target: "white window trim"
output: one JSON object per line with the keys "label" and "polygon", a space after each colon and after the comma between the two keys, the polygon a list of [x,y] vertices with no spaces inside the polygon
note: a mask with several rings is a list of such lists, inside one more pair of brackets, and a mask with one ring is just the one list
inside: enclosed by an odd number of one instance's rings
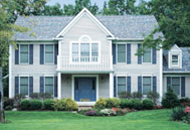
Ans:
{"label": "white window trim", "polygon": [[144,85],[143,87],[143,80],[144,82],[143,78],[145,77],[147,77],[151,78],[151,90],[149,91],[153,91],[153,76],[142,76],[142,93],[143,97],[146,97],[148,95],[144,94],[143,93],[143,89]]}
{"label": "white window trim", "polygon": [[[71,41],[70,44],[70,56],[69,60],[70,64],[100,64],[101,62],[101,46],[100,41],[92,41],[90,37],[87,35],[82,35],[79,39],[78,41]],[[90,61],[88,62],[82,62],[80,61],[81,53],[81,44],[84,43],[89,43],[90,47],[89,54],[90,52],[89,58],[90,56]],[[72,57],[72,45],[73,43],[77,43],[78,45],[79,60],[78,62],[73,62]],[[98,45],[98,61],[96,62],[91,61],[92,55],[91,57],[92,53],[92,43],[97,43]],[[88,41],[82,41],[82,37],[83,38],[86,37],[90,40]]]}
{"label": "white window trim", "polygon": [[[171,57],[171,65],[174,66],[179,66],[179,54],[172,54]],[[173,57],[174,55],[177,56],[177,65],[174,65],[173,62]]]}
{"label": "white window trim", "polygon": [[142,64],[152,64],[152,57],[153,59],[152,55],[153,51],[152,53],[152,48],[149,48],[151,52],[150,51],[151,55],[150,53],[151,57],[151,58],[150,62],[144,62],[143,58],[144,60],[144,53],[141,58],[142,58]]}
{"label": "white window trim", "polygon": [[[127,60],[126,62],[127,56],[126,58],[127,53],[126,49],[127,45],[128,44],[130,43],[118,43],[120,44],[116,44],[116,63],[119,64],[126,64]],[[118,62],[118,45],[125,45],[125,61],[123,62]]]}
{"label": "white window trim", "polygon": [[[168,68],[171,69],[181,69],[182,67],[182,52],[180,51],[175,51],[177,50],[173,51],[175,50],[170,50],[168,54]],[[178,55],[178,65],[173,65],[172,62],[172,55]]]}
{"label": "white window trim", "polygon": [[[46,64],[53,65],[54,63],[55,58],[54,60],[55,55],[54,57],[55,51],[54,53],[55,49],[54,46],[55,48],[54,44],[44,44],[44,64]],[[45,46],[48,45],[52,45],[53,47],[53,62],[51,63],[47,63],[45,60],[45,52],[46,54],[45,50]]]}
{"label": "white window trim", "polygon": [[[30,50],[29,46],[30,48],[29,44],[18,44],[19,48],[19,64],[24,65],[28,65],[30,60],[31,59],[29,59],[30,57],[29,52],[30,54],[29,50],[30,52],[29,48]],[[20,46],[22,45],[27,45],[28,47],[28,62],[26,63],[21,63],[21,50]]]}
{"label": "white window trim", "polygon": [[54,84],[56,84],[54,82],[55,78],[54,80],[54,75],[46,75],[48,76],[44,76],[44,92],[43,93],[45,94],[46,85],[45,82],[46,78],[53,78],[53,95],[52,95],[54,99],[54,86],[55,88]]}
{"label": "white window trim", "polygon": [[29,76],[27,75],[21,75],[23,76],[19,76],[19,94],[21,94],[20,91],[21,81],[20,83],[21,79],[22,78],[23,78],[27,77],[28,79],[28,95],[25,95],[25,97],[29,97],[29,83],[30,85],[29,80]]}

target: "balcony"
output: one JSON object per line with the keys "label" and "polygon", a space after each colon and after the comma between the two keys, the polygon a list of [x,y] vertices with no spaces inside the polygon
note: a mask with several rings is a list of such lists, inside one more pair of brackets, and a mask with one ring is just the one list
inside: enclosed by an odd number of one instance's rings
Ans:
{"label": "balcony", "polygon": [[113,71],[112,57],[111,56],[109,57],[68,57],[58,56],[57,59],[58,59],[57,70],[63,73],[108,73]]}

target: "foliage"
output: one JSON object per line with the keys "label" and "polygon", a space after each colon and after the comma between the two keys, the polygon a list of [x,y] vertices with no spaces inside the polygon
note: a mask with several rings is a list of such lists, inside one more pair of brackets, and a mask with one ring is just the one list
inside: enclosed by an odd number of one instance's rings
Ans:
{"label": "foliage", "polygon": [[100,112],[107,116],[111,116],[116,115],[116,111],[115,111],[111,109],[102,109]]}
{"label": "foliage", "polygon": [[54,99],[53,106],[54,110],[57,111],[63,111],[65,108],[65,99],[61,99],[61,100],[56,99],[55,101]]}
{"label": "foliage", "polygon": [[71,111],[78,110],[78,106],[75,101],[70,98],[65,98],[67,99],[55,100],[54,99],[53,106],[54,110],[57,111],[62,111],[66,110],[67,111]]}
{"label": "foliage", "polygon": [[143,106],[142,102],[138,99],[133,99],[131,100],[132,104],[132,108],[136,110],[142,110]]}
{"label": "foliage", "polygon": [[42,107],[42,101],[41,100],[33,99],[34,100],[30,100],[30,105],[31,103],[30,108],[32,110],[40,110]]}
{"label": "foliage", "polygon": [[17,106],[19,107],[20,105],[21,100],[24,99],[25,99],[25,95],[21,94],[17,94],[16,96],[15,94],[14,100]]}
{"label": "foliage", "polygon": [[46,99],[52,99],[54,97],[49,93],[41,93],[43,94],[39,94],[39,97],[44,101]]}
{"label": "foliage", "polygon": [[190,98],[186,97],[187,98],[182,98],[180,99],[180,103],[186,102],[190,102]]}
{"label": "foliage", "polygon": [[50,99],[48,99],[44,101],[44,109],[47,110],[53,110],[53,105],[54,101]]}
{"label": "foliage", "polygon": [[7,99],[5,100],[4,101],[4,106],[5,110],[12,110],[14,106],[14,99]]}
{"label": "foliage", "polygon": [[120,93],[119,92],[119,96],[118,94],[119,98],[125,98],[129,99],[132,98],[132,94],[129,92],[125,91]]}
{"label": "foliage", "polygon": [[85,115],[88,116],[96,116],[96,110],[89,110],[85,112]]}
{"label": "foliage", "polygon": [[173,108],[180,105],[180,104],[179,100],[177,96],[173,91],[171,88],[169,88],[162,100],[162,104],[164,108]]}
{"label": "foliage", "polygon": [[40,99],[40,94],[38,93],[32,93],[31,95],[30,93],[30,98],[33,99]]}
{"label": "foliage", "polygon": [[31,105],[31,104],[30,100],[22,100],[20,106],[21,110],[29,110]]}
{"label": "foliage", "polygon": [[110,108],[117,107],[115,108],[119,107],[120,103],[120,100],[116,98],[108,98],[106,101],[106,108]]}
{"label": "foliage", "polygon": [[154,105],[155,104],[151,101],[153,100],[148,99],[144,99],[146,100],[143,100],[142,105],[143,103],[143,109],[153,109]]}
{"label": "foliage", "polygon": [[133,92],[132,95],[133,98],[136,99],[134,98],[141,100],[142,98],[142,93],[140,92]]}
{"label": "foliage", "polygon": [[94,108],[99,109],[107,108],[106,107],[106,99],[102,98],[101,98],[97,100],[94,106]]}
{"label": "foliage", "polygon": [[182,121],[185,123],[190,124],[190,114],[185,115],[187,116],[182,117]]}
{"label": "foliage", "polygon": [[132,109],[133,105],[131,100],[125,99],[121,99],[120,107],[123,108],[128,108]]}
{"label": "foliage", "polygon": [[182,119],[186,114],[184,111],[184,107],[177,107],[173,108],[170,116],[172,120],[177,121],[181,121]]}
{"label": "foliage", "polygon": [[151,99],[154,103],[156,106],[157,102],[158,98],[159,100],[159,93],[150,91],[149,93],[148,91],[147,98]]}
{"label": "foliage", "polygon": [[111,109],[115,111],[117,116],[122,116],[126,114],[127,110],[125,109],[115,108],[113,108]]}

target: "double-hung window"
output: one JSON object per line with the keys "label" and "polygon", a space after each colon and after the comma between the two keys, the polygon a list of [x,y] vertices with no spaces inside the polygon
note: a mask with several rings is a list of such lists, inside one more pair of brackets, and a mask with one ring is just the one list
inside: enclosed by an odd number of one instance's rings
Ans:
{"label": "double-hung window", "polygon": [[172,55],[172,65],[178,65],[179,61],[178,59],[178,55]]}
{"label": "double-hung window", "polygon": [[44,92],[47,93],[51,94],[52,95],[53,95],[54,89],[53,90],[54,86],[54,81],[53,83],[54,78],[52,77],[45,77],[45,88]]}
{"label": "double-hung window", "polygon": [[151,63],[151,57],[152,55],[151,48],[145,48],[145,53],[143,55],[143,63]]}
{"label": "double-hung window", "polygon": [[29,46],[27,45],[20,45],[20,63],[28,63],[29,61]]}
{"label": "double-hung window", "polygon": [[98,43],[92,43],[92,52],[91,56],[92,54],[91,61],[93,62],[97,62],[98,60]]}
{"label": "double-hung window", "polygon": [[171,89],[173,89],[174,93],[177,93],[175,94],[180,95],[180,90],[181,86],[180,85],[180,77],[172,77],[171,80]]}
{"label": "double-hung window", "polygon": [[122,63],[126,61],[126,45],[124,44],[118,44],[117,47],[117,54],[118,52],[117,58],[118,60],[117,61],[118,63]]}
{"label": "double-hung window", "polygon": [[74,62],[78,62],[79,60],[79,44],[77,43],[73,43],[72,46],[72,61]]}
{"label": "double-hung window", "polygon": [[143,77],[143,83],[142,87],[143,85],[142,89],[142,93],[143,95],[147,95],[148,93],[148,92],[152,91],[152,84],[151,80],[152,82],[151,77]]}
{"label": "double-hung window", "polygon": [[118,84],[117,87],[118,85],[117,92],[119,94],[122,92],[126,92],[127,88],[126,87],[126,77],[118,77],[117,81],[118,79],[117,83],[118,81]]}
{"label": "double-hung window", "polygon": [[20,77],[20,94],[22,94],[26,96],[30,95],[29,94],[29,81],[28,77]]}
{"label": "double-hung window", "polygon": [[90,44],[88,43],[81,43],[81,62],[89,62],[90,60]]}
{"label": "double-hung window", "polygon": [[49,44],[51,45],[45,45],[45,63],[55,63],[53,62],[54,56],[54,48],[53,44]]}

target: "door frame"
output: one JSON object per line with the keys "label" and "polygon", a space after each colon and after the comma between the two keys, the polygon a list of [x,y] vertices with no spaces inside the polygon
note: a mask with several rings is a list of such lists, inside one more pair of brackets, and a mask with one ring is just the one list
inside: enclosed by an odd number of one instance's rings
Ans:
{"label": "door frame", "polygon": [[[99,98],[99,75],[72,75],[72,99],[75,100],[74,95],[75,97],[75,92],[74,94],[75,89],[74,84],[75,86],[74,82],[75,84],[74,80],[75,82],[75,77],[80,77],[78,78],[82,77],[86,78],[87,77],[92,77],[96,78],[96,102]],[[93,102],[94,102],[94,101],[93,100]]]}

